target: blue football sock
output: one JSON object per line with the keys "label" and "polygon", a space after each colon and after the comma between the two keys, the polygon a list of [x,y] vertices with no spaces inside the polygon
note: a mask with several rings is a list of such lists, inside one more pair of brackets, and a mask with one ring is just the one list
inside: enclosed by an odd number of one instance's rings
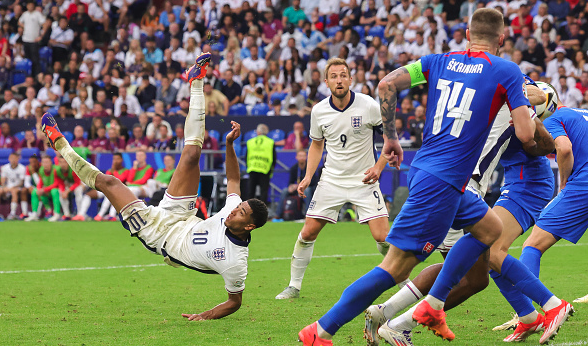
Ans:
{"label": "blue football sock", "polygon": [[454,286],[458,284],[461,279],[470,269],[477,260],[480,255],[490,247],[481,242],[469,233],[459,239],[448,254],[446,258],[442,269],[428,294],[442,301],[445,301],[449,293]]}
{"label": "blue football sock", "polygon": [[502,265],[501,272],[501,276],[508,281],[515,285],[518,290],[541,306],[543,306],[553,295],[533,273],[523,264],[510,255],[507,255]]}
{"label": "blue football sock", "polygon": [[394,278],[386,271],[380,267],[376,267],[354,282],[344,290],[340,299],[318,322],[323,329],[330,334],[333,335],[345,324],[349,322],[372,304],[374,300],[380,296],[383,292],[396,285]]}
{"label": "blue football sock", "polygon": [[540,263],[542,254],[541,251],[536,248],[529,246],[523,248],[519,261],[528,267],[531,272],[537,277],[539,277],[540,269]]}
{"label": "blue football sock", "polygon": [[490,270],[490,275],[493,279],[500,290],[501,294],[503,295],[519,316],[525,316],[535,311],[535,309],[530,299],[519,291],[512,283],[505,279],[502,275],[498,273],[493,270]]}

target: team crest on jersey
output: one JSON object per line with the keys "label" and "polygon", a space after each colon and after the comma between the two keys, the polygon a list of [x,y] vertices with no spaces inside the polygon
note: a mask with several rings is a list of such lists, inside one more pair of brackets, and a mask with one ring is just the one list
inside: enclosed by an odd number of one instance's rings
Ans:
{"label": "team crest on jersey", "polygon": [[352,116],[351,119],[351,123],[352,127],[356,130],[360,129],[362,125],[362,116]]}
{"label": "team crest on jersey", "polygon": [[427,242],[423,248],[423,252],[427,253],[431,253],[435,248],[436,247],[432,244],[433,243]]}
{"label": "team crest on jersey", "polygon": [[312,210],[315,206],[316,203],[315,200],[311,200],[310,204],[309,205],[308,210]]}
{"label": "team crest on jersey", "polygon": [[525,81],[522,86],[523,93],[526,98],[528,98],[527,89],[527,85]]}
{"label": "team crest on jersey", "polygon": [[195,208],[195,202],[193,201],[191,201],[188,206],[188,210],[194,210]]}
{"label": "team crest on jersey", "polygon": [[225,254],[225,248],[217,248],[212,251],[212,258],[217,261],[225,260],[226,259]]}
{"label": "team crest on jersey", "polygon": [[237,280],[234,282],[234,286],[237,287],[242,287],[244,283],[244,281],[242,280]]}

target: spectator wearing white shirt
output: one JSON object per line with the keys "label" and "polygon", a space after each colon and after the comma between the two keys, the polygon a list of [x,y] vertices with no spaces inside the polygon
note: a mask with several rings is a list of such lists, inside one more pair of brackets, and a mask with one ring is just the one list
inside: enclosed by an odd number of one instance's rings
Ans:
{"label": "spectator wearing white shirt", "polygon": [[35,10],[35,1],[29,0],[26,5],[27,11],[23,13],[19,19],[19,24],[23,29],[22,39],[24,48],[24,53],[26,58],[30,59],[33,65],[32,70],[33,75],[37,75],[40,71],[40,60],[39,53],[42,27],[46,20],[45,16],[40,12]]}
{"label": "spectator wearing white shirt", "polygon": [[553,86],[557,90],[560,101],[568,107],[574,108],[578,108],[580,104],[581,104],[583,100],[583,96],[581,92],[577,89],[573,83],[568,84],[566,76],[559,76],[559,83]]}
{"label": "spectator wearing white shirt", "polygon": [[538,13],[537,15],[533,17],[533,29],[536,30],[541,27],[544,20],[547,19],[550,23],[554,24],[554,17],[550,14],[548,12],[548,5],[544,3],[543,3],[539,5]]}
{"label": "spectator wearing white shirt", "polygon": [[292,58],[292,49],[296,48],[296,40],[292,37],[290,37],[287,42],[287,46],[282,49],[279,60],[282,65],[284,61],[285,61]]}
{"label": "spectator wearing white shirt", "polygon": [[18,109],[19,105],[18,101],[15,100],[14,97],[12,90],[8,89],[7,88],[4,92],[4,103],[0,108],[0,118],[6,118],[10,116],[10,113],[12,109]]}
{"label": "spectator wearing white shirt", "polygon": [[[178,61],[185,66],[189,66],[193,65],[196,58],[198,56],[202,53],[201,48],[197,45],[196,40],[192,37],[190,37],[187,42],[185,49],[186,55],[185,53],[184,60],[182,61]],[[172,55],[172,60],[173,58],[173,53]]]}
{"label": "spectator wearing white shirt", "polygon": [[364,59],[367,54],[367,48],[364,44],[360,42],[360,36],[358,32],[354,30],[351,31],[350,43],[347,44],[347,48],[349,49],[349,58],[356,59]]}
{"label": "spectator wearing white shirt", "polygon": [[445,43],[448,42],[448,37],[443,25],[439,26],[438,22],[434,19],[429,19],[429,28],[424,31],[424,35],[425,41],[427,41],[429,36],[433,35],[435,40],[435,45],[438,46],[442,46],[444,42]]}
{"label": "spectator wearing white shirt", "polygon": [[448,42],[448,46],[449,46],[451,52],[458,51],[465,51],[466,49],[467,41],[465,38],[465,34],[462,28],[454,31],[453,35],[453,39]]}
{"label": "spectator wearing white shirt", "polygon": [[575,69],[571,60],[565,57],[566,51],[563,47],[559,46],[554,50],[555,55],[555,59],[549,61],[546,65],[546,77],[553,79],[558,73],[559,67],[564,67],[566,74],[566,76],[570,74]]}
{"label": "spectator wearing white shirt", "polygon": [[45,73],[43,78],[44,82],[44,86],[39,91],[37,95],[37,100],[43,104],[43,105],[52,107],[56,106],[60,104],[60,98],[63,94],[61,87],[53,84],[53,76],[49,73]]}
{"label": "spectator wearing white shirt", "polygon": [[108,0],[92,0],[89,4],[87,13],[88,15],[94,23],[94,30],[107,30],[109,27],[109,20],[110,4]]}
{"label": "spectator wearing white shirt", "polygon": [[94,104],[93,100],[88,92],[86,88],[80,88],[78,91],[78,96],[72,99],[71,105],[75,118],[79,119],[83,117],[85,114],[90,112],[93,108]]}
{"label": "spectator wearing white shirt", "polygon": [[80,72],[88,73],[95,79],[100,79],[101,75],[101,73],[100,75],[101,69],[99,63],[91,55],[86,55],[84,59],[84,61],[81,65],[79,69]]}
{"label": "spectator wearing white shirt", "polygon": [[264,74],[267,67],[267,62],[263,59],[259,58],[258,53],[258,47],[254,45],[250,49],[251,57],[245,58],[242,63],[243,67],[242,75],[247,73],[247,72],[251,71],[255,72],[258,77],[262,77]]}
{"label": "spectator wearing white shirt", "polygon": [[172,60],[179,62],[183,69],[187,68],[186,63],[186,50],[180,46],[180,39],[176,37],[172,37],[170,41],[170,48],[169,48],[171,52]]}
{"label": "spectator wearing white shirt", "polygon": [[401,0],[400,4],[396,5],[392,10],[391,14],[397,14],[401,18],[399,19],[404,19],[409,18],[412,14],[414,6],[410,0]]}
{"label": "spectator wearing white shirt", "polygon": [[409,49],[409,43],[405,41],[402,31],[397,31],[394,36],[394,41],[388,45],[388,51],[390,55],[390,59],[394,61],[396,61],[401,53],[406,53]]}
{"label": "spectator wearing white shirt", "polygon": [[59,18],[59,25],[53,29],[50,36],[49,45],[52,47],[53,53],[52,57],[54,61],[66,61],[68,57],[71,46],[74,39],[74,33],[72,29],[68,28],[68,23],[67,18],[64,16]]}
{"label": "spectator wearing white shirt", "polygon": [[98,66],[98,71],[100,71],[103,67],[105,59],[104,54],[101,49],[97,48],[96,47],[94,42],[91,38],[86,41],[85,50],[86,52],[84,56],[84,60],[86,60],[89,56]]}
{"label": "spectator wearing white shirt", "polygon": [[421,57],[425,55],[431,54],[432,52],[430,51],[428,43],[424,40],[423,32],[419,31],[416,36],[416,40],[409,46],[408,52],[411,56],[412,61],[413,60],[417,60]]}
{"label": "spectator wearing white shirt", "polygon": [[36,99],[36,90],[32,87],[28,87],[26,90],[26,98],[20,102],[18,110],[18,118],[26,118],[33,117],[37,108],[42,106],[41,102]]}
{"label": "spectator wearing white shirt", "polygon": [[121,107],[123,104],[126,105],[128,114],[139,115],[142,111],[138,100],[136,96],[127,94],[127,89],[122,86],[119,90],[119,96],[116,100],[114,104],[114,117],[121,117]]}
{"label": "spectator wearing white shirt", "polygon": [[136,56],[139,51],[142,55],[142,50],[140,45],[140,41],[133,39],[135,40],[131,40],[129,44],[129,48],[125,55],[124,61],[125,65],[126,70],[127,69],[133,65],[136,61]]}
{"label": "spectator wearing white shirt", "polygon": [[186,45],[189,38],[194,38],[197,43],[201,42],[201,37],[200,33],[196,29],[196,24],[194,21],[190,21],[189,23],[188,21],[188,30],[183,33],[183,43],[184,47]]}

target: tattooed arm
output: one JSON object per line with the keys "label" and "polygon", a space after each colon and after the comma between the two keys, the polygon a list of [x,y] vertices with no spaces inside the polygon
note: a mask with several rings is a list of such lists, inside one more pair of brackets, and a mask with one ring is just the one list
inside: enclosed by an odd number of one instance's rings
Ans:
{"label": "tattooed arm", "polygon": [[547,155],[551,153],[555,150],[555,143],[551,135],[547,130],[543,124],[539,119],[536,118],[534,119],[536,127],[534,135],[534,140],[531,145],[527,144],[523,144],[524,150],[529,154],[533,156],[543,156]]}
{"label": "tattooed arm", "polygon": [[406,66],[397,69],[386,76],[380,81],[378,85],[380,101],[380,108],[382,119],[382,125],[384,133],[384,146],[381,154],[387,159],[389,166],[399,168],[403,158],[403,151],[398,141],[395,123],[396,118],[397,96],[398,92],[409,88],[418,84],[414,78],[415,72],[421,76],[420,66],[420,62],[418,62],[407,66],[414,72],[410,73]]}

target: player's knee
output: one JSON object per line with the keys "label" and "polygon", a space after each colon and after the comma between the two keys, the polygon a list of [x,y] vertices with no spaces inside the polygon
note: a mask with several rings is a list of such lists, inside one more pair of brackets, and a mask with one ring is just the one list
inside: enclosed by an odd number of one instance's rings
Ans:
{"label": "player's knee", "polygon": [[306,224],[301,231],[300,233],[300,237],[303,240],[308,242],[316,240],[320,232],[321,228],[311,226],[307,227]]}
{"label": "player's knee", "polygon": [[102,191],[108,191],[108,190],[113,188],[120,184],[122,184],[119,179],[115,177],[110,175],[101,174],[97,176],[95,184],[97,190]]}
{"label": "player's knee", "polygon": [[189,145],[185,146],[182,152],[181,159],[191,165],[199,165],[201,154],[201,149],[199,146],[193,145]]}

